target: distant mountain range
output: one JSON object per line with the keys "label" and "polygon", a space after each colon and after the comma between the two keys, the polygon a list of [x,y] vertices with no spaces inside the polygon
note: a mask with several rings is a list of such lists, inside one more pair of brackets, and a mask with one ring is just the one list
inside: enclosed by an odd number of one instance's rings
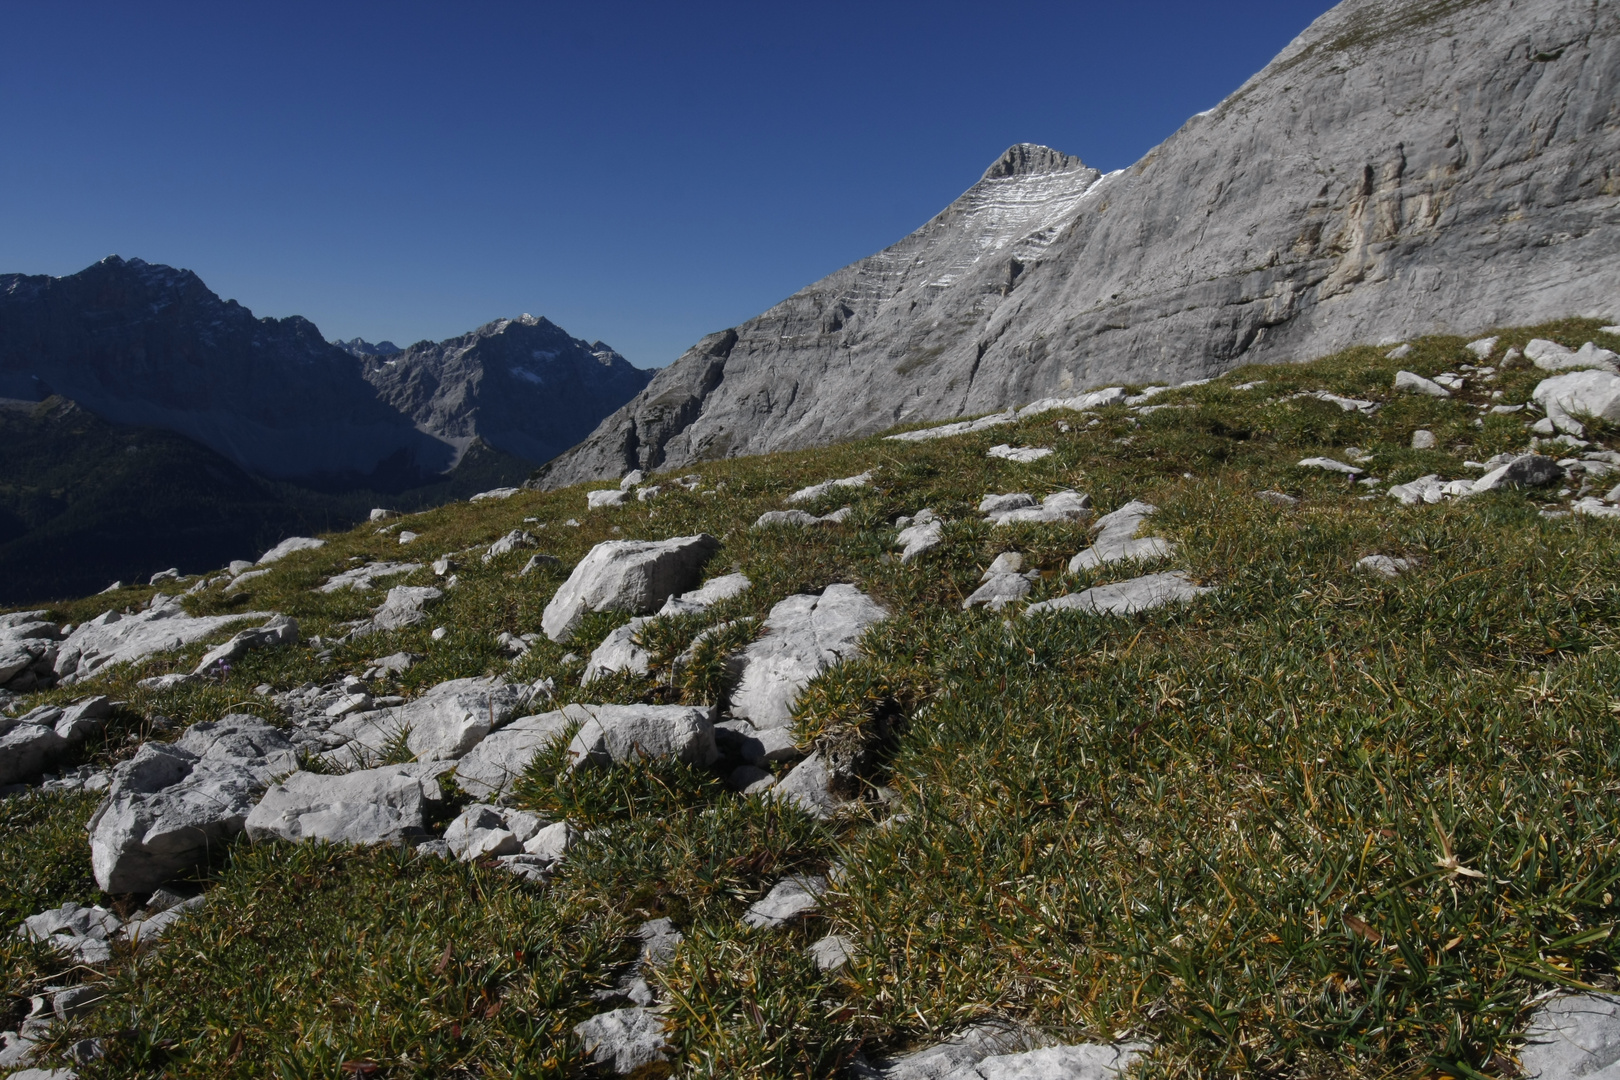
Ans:
{"label": "distant mountain range", "polygon": [[752,320],[702,339],[536,481],[545,488],[705,460],[830,443],[906,423],[982,413],[1107,383],[1189,380],[1251,362],[1283,362],[1323,355],[1345,345],[1572,316],[1620,319],[1620,129],[1613,104],[1620,81],[1620,7],[1583,0],[1346,0],[1316,21],[1267,66],[1213,109],[1198,115],[1130,168],[1103,176],[1074,158],[1033,144],[1013,146],[958,200],[897,244],[815,282]]}
{"label": "distant mountain range", "polygon": [[139,577],[170,566],[198,568],[256,555],[291,531],[346,527],[379,502],[409,509],[524,480],[534,467],[576,443],[652,378],[603,343],[577,340],[543,318],[502,319],[444,343],[422,342],[403,350],[387,342],[328,342],[306,318],[258,318],[235,301],[221,299],[190,271],[113,256],[66,277],[0,275],[0,604],[80,593],[115,577]]}

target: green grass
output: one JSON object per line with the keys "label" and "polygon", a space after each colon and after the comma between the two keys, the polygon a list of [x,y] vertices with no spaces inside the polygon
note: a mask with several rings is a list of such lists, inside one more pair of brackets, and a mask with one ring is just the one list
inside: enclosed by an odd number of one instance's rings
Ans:
{"label": "green grass", "polygon": [[[578,1074],[583,1064],[569,1032],[633,956],[638,922],[668,915],[687,935],[676,960],[659,972],[683,1076],[834,1076],[850,1058],[926,1044],[982,1016],[1010,1016],[1072,1039],[1147,1038],[1158,1045],[1148,1076],[1509,1075],[1530,1000],[1552,987],[1616,987],[1612,935],[1620,886],[1619,719],[1620,556],[1612,523],[1540,516],[1556,492],[1513,492],[1412,509],[1294,462],[1360,446],[1374,474],[1395,483],[1524,446],[1522,416],[1477,418],[1490,390],[1523,402],[1539,374],[1519,367],[1448,401],[1389,393],[1397,365],[1429,376],[1472,360],[1456,338],[1432,338],[1398,365],[1363,347],[1299,367],[1249,368],[1154,400],[1191,408],[1044,416],[958,438],[909,445],[878,440],[701,466],[705,490],[587,514],[580,489],[440,508],[406,519],[413,545],[366,525],[295,556],[233,598],[212,589],[187,601],[198,611],[278,610],[329,640],[381,598],[311,590],[357,557],[429,561],[527,526],[563,567],[517,578],[528,551],[483,564],[474,552],[424,625],[342,644],[251,654],[222,681],[147,693],[134,679],[194,663],[204,645],[26,703],[104,691],[126,701],[117,732],[84,753],[105,763],[133,748],[126,736],[159,714],[187,723],[269,703],[252,691],[361,672],[370,658],[405,649],[427,658],[390,686],[411,694],[447,678],[487,673],[556,680],[558,701],[698,701],[725,690],[723,649],[709,650],[684,674],[667,665],[705,626],[731,621],[734,647],[784,595],[852,580],[890,609],[860,659],[828,671],[801,698],[795,729],[802,742],[856,764],[867,798],[827,824],[730,791],[710,772],[665,763],[569,774],[558,751],[533,764],[515,801],[590,831],[549,885],[397,851],[238,844],[209,872],[211,900],[154,953],[114,964],[109,1006],[62,1035],[109,1034],[109,1057],[85,1076],[530,1076]],[[1104,513],[1138,497],[1160,506],[1152,527],[1180,545],[1172,564],[1217,591],[1188,607],[1121,619],[961,611],[984,566],[1009,549],[1043,572],[1032,601],[1135,574],[1128,566],[1066,575],[1084,530],[1067,524],[988,528],[973,510],[986,491],[1084,490]],[[703,532],[723,539],[710,574],[742,570],[755,587],[707,614],[644,628],[655,671],[580,687],[578,661],[627,615],[592,615],[572,643],[540,643],[510,664],[494,636],[535,631],[546,600],[594,542]],[[0,907],[8,919],[93,893],[81,831],[92,801],[38,798],[0,805]],[[843,868],[820,915],[787,932],[747,931],[739,916],[785,874]],[[873,488],[832,492],[810,511],[855,508],[846,525],[803,530],[747,528],[799,486],[874,468]],[[942,547],[903,567],[894,553],[892,518],[927,506],[949,519]],[[10,1007],[60,967],[13,944],[4,958]],[[861,952],[842,973],[818,973],[802,947],[831,930],[857,941]],[[1579,346],[1597,324],[1574,321],[1505,332],[1499,350],[1540,335]],[[1417,559],[1417,568],[1392,581],[1353,570],[1372,552]],[[1385,402],[1370,418],[1291,393],[1319,389]],[[1032,466],[984,458],[1001,441],[1057,450]],[[75,621],[107,607],[102,596],[60,606]],[[1284,510],[1255,497],[1271,488],[1303,499]],[[1435,451],[1408,448],[1418,426],[1440,437]],[[129,589],[111,602],[136,607],[153,591]],[[386,584],[433,582],[428,568]]]}

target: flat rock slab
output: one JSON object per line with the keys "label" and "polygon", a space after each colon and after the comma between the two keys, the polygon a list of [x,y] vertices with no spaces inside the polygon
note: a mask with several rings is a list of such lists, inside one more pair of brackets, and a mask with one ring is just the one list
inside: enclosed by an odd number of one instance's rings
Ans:
{"label": "flat rock slab", "polygon": [[831,816],[844,805],[845,801],[833,789],[838,778],[819,751],[815,751],[800,762],[780,781],[769,788],[768,797],[794,807],[811,816],[824,819]]}
{"label": "flat rock slab", "polygon": [[412,572],[422,568],[421,563],[373,562],[334,575],[317,588],[319,592],[328,594],[340,591],[368,591],[380,579]]}
{"label": "flat rock slab", "polygon": [[1071,611],[1109,615],[1126,615],[1188,601],[1213,591],[1211,588],[1197,586],[1181,571],[1147,575],[1118,583],[1096,587],[1032,605],[1025,610],[1026,617],[1052,612]]}
{"label": "flat rock slab", "polygon": [[279,561],[289,555],[301,551],[319,549],[325,545],[325,541],[320,539],[305,537],[292,537],[282,541],[264,553],[257,561],[259,565],[268,565]]}
{"label": "flat rock slab", "polygon": [[334,724],[329,731],[350,741],[329,755],[336,764],[365,765],[367,756],[381,754],[389,744],[401,738],[419,760],[453,760],[465,755],[496,729],[507,723],[527,705],[534,691],[531,687],[510,683],[496,676],[459,679],[440,683],[416,699],[391,709],[359,713]]}
{"label": "flat rock slab", "polygon": [[755,929],[775,929],[819,910],[821,895],[827,891],[827,878],[817,875],[794,875],[778,882],[765,897],[751,905],[742,918],[744,924]]}
{"label": "flat rock slab", "polygon": [[636,637],[649,618],[637,617],[610,632],[592,653],[581,677],[581,685],[587,685],[610,674],[621,673],[643,676],[648,674],[652,658],[650,652],[636,642]]}
{"label": "flat rock slab", "polygon": [[145,611],[126,616],[111,610],[82,624],[58,645],[54,670],[62,682],[70,683],[89,676],[111,664],[136,662],[158,653],[180,648],[211,636],[232,625],[248,620],[262,620],[271,616],[269,612],[246,612],[232,615],[194,617],[184,611],[178,598],[157,594]]}
{"label": "flat rock slab", "polygon": [[1006,460],[1018,463],[1032,463],[1054,454],[1054,450],[1050,448],[1014,447],[1007,444],[999,444],[990,448],[986,453],[987,457]]}
{"label": "flat rock slab", "polygon": [[1121,561],[1142,561],[1167,557],[1174,553],[1174,546],[1162,538],[1148,537],[1138,539],[1136,535],[1148,518],[1156,512],[1156,507],[1145,502],[1133,500],[1119,509],[1097,520],[1093,527],[1097,535],[1092,547],[1078,553],[1068,564],[1071,573]]}
{"label": "flat rock slab", "polygon": [[1031,580],[1021,573],[1000,573],[991,576],[963,601],[962,606],[965,610],[981,605],[992,611],[999,611],[1007,604],[1023,600],[1031,590]]}
{"label": "flat rock slab", "polygon": [[114,913],[98,906],[83,906],[70,902],[57,908],[48,910],[27,918],[17,929],[17,935],[48,944],[60,954],[88,964],[105,964],[111,960],[111,941],[122,931],[122,922]]}
{"label": "flat rock slab", "polygon": [[494,798],[508,791],[537,755],[592,717],[587,705],[570,704],[561,710],[523,717],[489,735],[457,762],[456,778],[462,789],[477,798]]}
{"label": "flat rock slab", "polygon": [[1412,392],[1437,398],[1451,398],[1450,390],[1436,382],[1412,372],[1402,370],[1397,372],[1393,384],[1393,389],[1397,391]]}
{"label": "flat rock slab", "polygon": [[774,606],[763,624],[762,635],[742,652],[741,676],[731,699],[732,716],[748,720],[758,729],[786,726],[790,721],[794,704],[809,681],[833,664],[857,655],[859,639],[868,627],[888,617],[888,612],[852,584],[830,584],[820,596],[801,594],[788,597]]}
{"label": "flat rock slab", "polygon": [[113,894],[150,891],[205,861],[211,849],[241,832],[247,818],[272,777],[295,771],[298,755],[284,734],[258,717],[231,713],[219,721],[194,724],[173,744],[146,743],[134,757],[114,767],[108,795],[88,824],[93,872],[100,889]]}
{"label": "flat rock slab", "polygon": [[1611,372],[1588,370],[1553,377],[1540,381],[1532,393],[1532,399],[1540,405],[1558,428],[1579,436],[1583,430],[1579,422],[1580,418],[1598,418],[1612,422],[1620,419],[1620,376]]}
{"label": "flat rock slab", "polygon": [[244,821],[247,833],[251,839],[317,840],[332,843],[365,845],[398,841],[423,830],[427,804],[440,798],[437,776],[453,767],[445,761],[394,765],[337,775],[296,772],[268,789]]}
{"label": "flat rock slab", "polygon": [[645,1066],[669,1060],[669,1049],[665,1035],[665,1023],[660,1014],[647,1008],[633,1007],[599,1014],[576,1025],[573,1030],[593,1064],[623,1076]]}
{"label": "flat rock slab", "polygon": [[1543,1004],[1533,1016],[1526,1033],[1526,1044],[1519,1055],[1527,1080],[1574,1080],[1588,1077],[1592,1080],[1610,1080],[1620,1072],[1620,1003],[1620,997],[1598,994],[1556,996]]}
{"label": "flat rock slab", "polygon": [[69,746],[68,741],[58,734],[53,725],[17,722],[0,736],[0,785],[16,783],[33,779],[46,770]]}
{"label": "flat rock slab", "polygon": [[733,573],[708,579],[699,588],[668,599],[658,612],[659,616],[699,613],[722,601],[742,595],[751,588],[751,580],[743,573]]}
{"label": "flat rock slab", "polygon": [[702,567],[719,548],[721,542],[706,533],[660,541],[607,541],[596,545],[577,566],[546,607],[542,616],[542,629],[552,641],[566,641],[588,612],[623,611],[635,615],[650,614],[671,596],[688,591],[699,583]]}
{"label": "flat rock slab", "polygon": [[875,1063],[859,1063],[850,1071],[860,1080],[942,1080],[961,1069],[974,1066],[989,1057],[1012,1054],[1036,1048],[1040,1041],[1028,1029],[1002,1021],[989,1020],[977,1023],[941,1042],[899,1057]]}
{"label": "flat rock slab", "polygon": [[692,765],[705,766],[719,759],[708,708],[674,705],[594,705],[582,707],[589,715],[571,741],[568,750],[572,768],[602,767],[645,759],[672,758]]}
{"label": "flat rock slab", "polygon": [[790,505],[812,501],[836,489],[849,489],[866,487],[871,484],[873,473],[868,471],[856,476],[827,481],[800,489],[787,496],[783,501]]}

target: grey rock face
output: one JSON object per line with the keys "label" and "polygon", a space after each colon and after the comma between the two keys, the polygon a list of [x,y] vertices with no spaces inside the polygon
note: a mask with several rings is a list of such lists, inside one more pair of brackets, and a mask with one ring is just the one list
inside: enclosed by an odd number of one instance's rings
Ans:
{"label": "grey rock face", "polygon": [[315,840],[343,844],[374,844],[400,840],[423,829],[426,804],[441,798],[436,776],[452,767],[449,763],[436,762],[387,766],[338,775],[296,772],[267,790],[245,819],[245,828],[251,839]]}
{"label": "grey rock face", "polygon": [[1131,168],[1105,177],[1045,148],[1015,147],[955,203],[896,245],[814,283],[753,320],[699,342],[543,475],[545,486],[862,437],[896,424],[990,412],[1111,382],[1177,381],[1216,374],[1243,362],[1280,362],[1322,355],[1349,344],[1577,315],[1611,316],[1620,295],[1620,248],[1607,171],[1620,145],[1609,111],[1620,48],[1620,10],[1579,0],[1486,0],[1439,9],[1424,0],[1347,0],[1317,20],[1266,67],[1209,112],[1195,117]]}
{"label": "grey rock face", "polygon": [[547,461],[584,438],[598,420],[624,404],[647,385],[653,373],[636,368],[606,344],[575,339],[547,319],[527,316],[497,320],[461,336],[436,343],[424,341],[392,354],[363,357],[360,370],[382,400],[410,419],[418,429],[462,452],[478,437],[497,449],[535,463]]}
{"label": "grey rock face", "polygon": [[56,732],[53,726],[31,723],[17,723],[0,736],[0,784],[11,784],[37,777],[67,748],[68,742]]}
{"label": "grey rock face", "polygon": [[743,651],[741,676],[731,700],[732,716],[748,720],[759,729],[782,727],[790,722],[792,708],[806,684],[829,665],[857,654],[859,638],[869,626],[888,617],[886,611],[852,584],[829,585],[820,596],[793,595],[774,605],[764,624],[762,636]]}
{"label": "grey rock face", "polygon": [[648,673],[652,655],[635,641],[636,635],[649,620],[638,617],[612,631],[592,653],[581,677],[581,685],[586,685],[610,674],[621,672],[644,676]]}
{"label": "grey rock face", "polygon": [[1519,1056],[1527,1080],[1576,1080],[1583,1077],[1605,1080],[1615,1074],[1620,1058],[1620,999],[1610,995],[1582,994],[1555,997],[1549,1000],[1534,1014],[1526,1034],[1526,1044]]}
{"label": "grey rock face", "polygon": [[111,959],[111,941],[122,930],[122,923],[115,914],[98,906],[85,907],[70,902],[61,906],[27,918],[17,930],[18,935],[49,944],[59,952],[86,964],[104,964]]}
{"label": "grey rock face", "polygon": [[1598,418],[1610,421],[1620,420],[1620,375],[1598,370],[1587,370],[1548,378],[1538,384],[1532,394],[1533,399],[1542,406],[1555,426],[1579,437],[1585,431],[1579,421],[1583,418]]}
{"label": "grey rock face", "polygon": [[114,611],[108,611],[80,625],[58,645],[54,671],[65,684],[90,675],[110,664],[135,662],[157,653],[172,650],[208,637],[233,624],[250,619],[265,619],[268,612],[246,612],[234,615],[193,617],[184,611],[178,599],[157,594],[147,610],[126,616]]}
{"label": "grey rock face", "polygon": [[834,789],[838,779],[819,750],[815,751],[794,767],[784,779],[769,788],[769,797],[792,806],[814,818],[827,818],[834,814],[845,802]]}
{"label": "grey rock face", "polygon": [[92,868],[98,885],[109,894],[149,891],[205,860],[211,846],[239,834],[250,811],[273,776],[293,772],[298,760],[292,745],[281,732],[256,717],[233,713],[216,722],[194,724],[173,744],[146,743],[135,757],[115,767],[107,797],[89,823]]}
{"label": "grey rock face", "polygon": [[1124,615],[1185,602],[1214,590],[1194,585],[1184,573],[1177,571],[1147,575],[1123,582],[1095,587],[1076,593],[1032,605],[1025,610],[1026,618],[1051,612],[1070,611],[1109,615]]}
{"label": "grey rock face", "polygon": [[590,718],[589,705],[566,705],[562,710],[523,717],[485,737],[457,762],[456,779],[462,788],[477,798],[493,798],[503,794],[522,774],[535,757],[549,745],[557,741],[572,728],[580,725]]}
{"label": "grey rock face", "polygon": [[93,413],[119,423],[161,428],[191,437],[252,473],[289,478],[321,472],[370,472],[386,459],[399,454],[429,473],[449,466],[451,450],[379,399],[354,358],[327,343],[313,324],[299,317],[258,319],[236,302],[220,300],[193,272],[114,256],[67,277],[0,275],[0,397],[40,400],[50,391],[72,399]]}
{"label": "grey rock face", "polygon": [[607,541],[596,545],[576,567],[542,613],[542,628],[553,641],[567,641],[580,620],[589,612],[624,611],[634,614],[650,614],[672,595],[687,592],[699,583],[702,567],[721,544],[707,533],[658,541]]}

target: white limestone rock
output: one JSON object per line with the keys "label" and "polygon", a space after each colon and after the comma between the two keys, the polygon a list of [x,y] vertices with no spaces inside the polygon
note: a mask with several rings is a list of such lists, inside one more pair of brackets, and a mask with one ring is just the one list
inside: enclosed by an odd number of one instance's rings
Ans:
{"label": "white limestone rock", "polygon": [[1355,565],[1358,570],[1376,574],[1389,579],[1395,579],[1414,565],[1410,560],[1377,554],[1362,557]]}
{"label": "white limestone rock", "polygon": [[610,674],[623,673],[645,676],[650,669],[651,653],[636,642],[636,636],[649,619],[645,617],[637,617],[610,632],[592,653],[581,677],[581,685],[587,685]]}
{"label": "white limestone rock", "polygon": [[378,755],[392,742],[403,736],[406,746],[421,761],[453,760],[461,757],[519,713],[538,691],[535,687],[513,684],[498,676],[462,678],[438,684],[417,698],[396,707],[349,716],[328,730],[350,741],[326,756],[342,765],[366,764],[366,755]]}
{"label": "white limestone rock", "polygon": [[1413,432],[1410,442],[1411,449],[1422,450],[1433,449],[1437,444],[1437,439],[1432,431],[1425,429],[1418,429]]}
{"label": "white limestone rock", "polygon": [[1023,573],[1007,572],[988,575],[975,591],[963,600],[962,607],[967,610],[977,606],[983,606],[992,611],[1001,611],[1007,604],[1020,601],[1027,597],[1032,588],[1030,578]]}
{"label": "white limestone rock", "polygon": [[272,564],[295,552],[318,549],[326,545],[324,540],[306,537],[291,537],[282,541],[264,553],[256,562],[262,566]]}
{"label": "white limestone rock", "polygon": [[718,759],[709,712],[706,708],[675,705],[596,705],[583,707],[589,714],[568,746],[571,768],[601,767],[649,758],[672,758],[692,765],[705,766]]}
{"label": "white limestone rock", "polygon": [[397,576],[421,569],[422,563],[371,562],[332,576],[318,588],[319,592],[328,594],[340,591],[367,591],[380,579]]}
{"label": "white limestone rock", "polygon": [[70,902],[27,918],[16,930],[17,936],[47,943],[59,953],[85,964],[105,964],[111,960],[111,943],[122,929],[122,922],[114,913],[98,906],[83,906]]}
{"label": "white limestone rock", "polygon": [[58,734],[53,725],[17,722],[0,736],[0,784],[18,783],[36,777],[52,764],[68,747],[68,741]]}
{"label": "white limestone rock", "polygon": [[477,502],[491,500],[506,500],[519,493],[520,489],[516,487],[500,487],[473,495],[469,498],[468,502]]}
{"label": "white limestone rock", "polygon": [[496,558],[521,550],[532,548],[538,545],[538,539],[530,532],[520,529],[513,529],[492,544],[482,557],[482,561],[487,564]]}
{"label": "white limestone rock", "polygon": [[836,970],[843,967],[857,955],[858,949],[853,941],[840,935],[830,934],[809,945],[806,951],[819,970],[824,972]]}
{"label": "white limestone rock", "polygon": [[134,757],[114,767],[108,795],[89,822],[91,862],[96,882],[103,891],[113,894],[149,891],[203,862],[211,848],[241,832],[247,816],[272,778],[297,769],[297,753],[284,734],[258,717],[232,713],[219,721],[192,724],[174,744],[146,743]]}
{"label": "white limestone rock", "polygon": [[631,1007],[598,1014],[574,1026],[573,1030],[593,1064],[622,1076],[646,1066],[669,1060],[670,1055],[663,1018],[657,1011],[643,1007]]}
{"label": "white limestone rock", "polygon": [[442,597],[443,591],[433,586],[395,586],[389,590],[384,602],[373,614],[372,625],[380,630],[396,630],[419,624],[427,619],[426,606]]}
{"label": "white limestone rock", "polygon": [[1114,584],[1098,586],[1073,594],[1031,605],[1023,613],[1028,617],[1054,612],[1072,611],[1108,615],[1126,615],[1192,600],[1215,590],[1193,584],[1184,572],[1174,571],[1147,575]]}
{"label": "white limestone rock", "polygon": [[677,596],[671,596],[657,612],[659,616],[699,613],[722,601],[742,595],[751,588],[751,582],[745,574],[734,573],[708,579],[700,588]]}
{"label": "white limestone rock", "polygon": [[748,927],[758,929],[776,929],[819,910],[821,895],[827,891],[827,879],[819,875],[793,875],[778,882],[767,895],[750,906],[741,920]]}
{"label": "white limestone rock", "polygon": [[496,798],[508,791],[536,756],[550,745],[560,740],[591,717],[590,706],[571,704],[561,710],[522,717],[488,735],[456,763],[456,778],[462,789],[477,798]]}
{"label": "white limestone rock", "polygon": [[1526,1043],[1519,1056],[1526,1080],[1611,1080],[1620,1074],[1620,997],[1604,994],[1575,994],[1557,996],[1545,1001],[1532,1017],[1526,1032]]}
{"label": "white limestone rock", "polygon": [[1549,371],[1561,371],[1583,369],[1596,369],[1612,373],[1620,373],[1620,356],[1609,350],[1603,349],[1588,341],[1578,350],[1573,350],[1546,339],[1533,339],[1524,347],[1523,354],[1538,368]]}
{"label": "white limestone rock", "polygon": [[870,486],[873,476],[871,470],[858,475],[846,478],[827,481],[798,490],[787,496],[783,501],[790,505],[813,501],[836,489],[852,489]]}
{"label": "white limestone rock", "polygon": [[587,509],[611,508],[625,505],[632,499],[632,493],[626,490],[616,489],[592,491],[587,493]]}
{"label": "white limestone rock", "polygon": [[1496,336],[1491,336],[1466,343],[1465,348],[1480,360],[1488,359],[1494,350],[1496,345],[1500,339]]}
{"label": "white limestone rock", "polygon": [[1409,371],[1401,370],[1395,375],[1393,387],[1396,391],[1411,392],[1437,398],[1451,398],[1451,391],[1438,383]]}
{"label": "white limestone rock", "polygon": [[158,653],[180,648],[206,638],[234,624],[249,620],[262,620],[271,616],[269,612],[245,612],[231,615],[194,617],[185,612],[178,599],[158,593],[146,610],[127,616],[115,611],[108,611],[80,625],[58,645],[54,670],[63,683],[71,683],[94,674],[111,664],[136,662]]}
{"label": "white limestone rock", "polygon": [[1365,471],[1360,468],[1327,457],[1309,457],[1298,462],[1298,467],[1320,469],[1326,471],[1340,473],[1350,476],[1358,475]]}
{"label": "white limestone rock", "polygon": [[1021,493],[1002,496],[987,496],[981,501],[980,508],[992,524],[999,526],[1018,523],[1086,522],[1091,518],[1090,497],[1070,490],[1062,490],[1046,495],[1037,506],[1032,497]]}
{"label": "white limestone rock", "polygon": [[524,849],[514,830],[508,828],[505,816],[500,808],[486,804],[472,804],[447,826],[443,839],[449,851],[460,861],[471,862],[484,858],[515,854]]}
{"label": "white limestone rock", "polygon": [[832,584],[819,596],[801,594],[790,596],[775,605],[764,622],[761,636],[742,651],[741,676],[731,698],[731,713],[736,718],[748,720],[759,729],[787,726],[794,705],[807,682],[832,664],[857,655],[859,639],[868,627],[888,617],[888,613],[853,584]]}
{"label": "white limestone rock", "polygon": [[1607,371],[1587,370],[1553,377],[1540,381],[1532,393],[1532,398],[1547,414],[1544,419],[1558,429],[1579,438],[1584,432],[1581,418],[1597,418],[1612,422],[1620,419],[1620,376]]}
{"label": "white limestone rock", "polygon": [[895,544],[902,549],[901,564],[908,564],[943,542],[944,521],[937,516],[933,510],[925,508],[907,523],[897,535]]}
{"label": "white limestone rock", "polygon": [[1470,494],[1477,494],[1504,488],[1523,486],[1530,487],[1546,486],[1564,479],[1564,471],[1555,460],[1538,454],[1524,454],[1486,473],[1470,485]]}
{"label": "white limestone rock", "polygon": [[1120,561],[1144,561],[1169,557],[1174,553],[1174,545],[1159,537],[1135,538],[1147,518],[1156,512],[1156,506],[1134,499],[1118,510],[1098,519],[1092,527],[1098,533],[1092,546],[1074,556],[1067,568],[1072,573]]}
{"label": "white limestone rock", "polygon": [[1121,1080],[1130,1068],[1150,1047],[1146,1044],[1087,1044],[1044,1047],[1013,1054],[993,1055],[945,1074],[943,1080]]}
{"label": "white limestone rock", "polygon": [[245,819],[245,828],[251,839],[316,840],[330,843],[367,845],[400,841],[423,830],[427,804],[441,799],[437,777],[452,766],[444,761],[393,765],[336,775],[297,771],[267,790]]}
{"label": "white limestone rock", "polygon": [[275,615],[261,627],[239,632],[229,640],[206,653],[192,673],[198,676],[210,674],[219,665],[228,664],[253,650],[297,643],[300,635],[297,621],[289,616]]}
{"label": "white limestone rock", "polygon": [[788,775],[769,787],[768,797],[791,806],[810,816],[821,819],[829,818],[847,803],[835,789],[838,778],[819,749],[808,755],[791,770]]}
{"label": "white limestone rock", "polygon": [[1022,447],[1013,447],[1007,444],[999,444],[990,448],[986,453],[987,457],[1011,461],[1017,463],[1032,463],[1054,454],[1054,450],[1050,448]]}
{"label": "white limestone rock", "polygon": [[659,541],[607,541],[596,545],[577,566],[546,607],[542,616],[542,628],[552,641],[566,641],[587,613],[614,610],[637,615],[651,613],[670,596],[687,591],[698,583],[703,566],[719,547],[721,542],[705,533]]}

